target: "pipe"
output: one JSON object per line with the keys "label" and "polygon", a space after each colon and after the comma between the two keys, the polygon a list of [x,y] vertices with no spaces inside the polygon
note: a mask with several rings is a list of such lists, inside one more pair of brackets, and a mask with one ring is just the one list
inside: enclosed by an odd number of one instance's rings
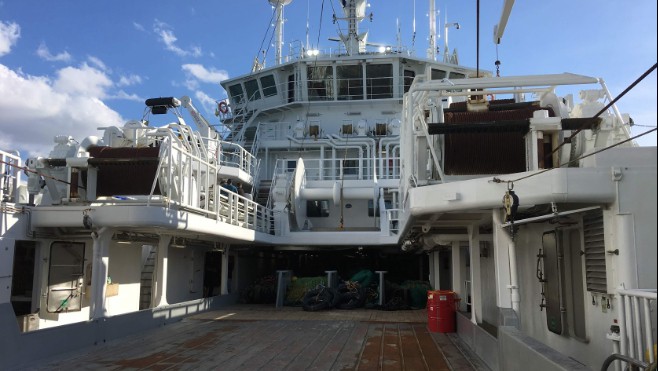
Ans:
{"label": "pipe", "polygon": [[516,312],[517,316],[520,316],[520,304],[520,298],[518,282],[518,277],[516,257],[516,246],[513,238],[508,245],[508,250],[510,265],[510,283],[509,288],[511,291],[511,295],[512,309]]}
{"label": "pipe", "polygon": [[[509,284],[506,288],[510,289],[510,299],[512,308],[518,317],[520,318],[520,297],[518,281],[518,275],[516,257],[516,248],[515,241],[511,238],[507,232],[503,231],[503,239],[507,241],[508,256],[509,264]],[[493,223],[500,228],[505,228],[502,219],[501,211],[494,209],[492,213]]]}

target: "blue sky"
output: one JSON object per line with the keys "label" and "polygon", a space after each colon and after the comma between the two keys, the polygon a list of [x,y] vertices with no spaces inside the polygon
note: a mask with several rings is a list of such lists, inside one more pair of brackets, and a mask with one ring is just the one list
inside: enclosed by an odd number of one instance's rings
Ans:
{"label": "blue sky", "polygon": [[[247,74],[260,49],[268,49],[267,64],[273,64],[274,53],[268,29],[273,10],[266,0],[220,1],[203,0],[187,1],[105,1],[73,0],[64,1],[0,0],[0,148],[21,150],[22,155],[49,155],[54,135],[71,135],[79,141],[89,135],[99,135],[98,127],[122,124],[125,120],[141,118],[144,108],[143,101],[148,97],[189,95],[207,118],[215,122],[213,102],[227,96],[217,83],[226,78]],[[655,0],[614,1],[570,0],[537,1],[517,0],[498,52],[502,76],[570,72],[603,78],[614,97],[656,62],[657,9]],[[370,0],[373,22],[363,21],[361,30],[369,29],[369,41],[396,45],[398,24],[401,43],[423,56],[427,47],[428,0]],[[327,39],[336,35],[337,25],[332,23],[333,10],[339,11],[339,0],[294,0],[286,7],[285,44],[298,40],[305,44],[308,36],[311,46],[328,49],[336,45]],[[449,22],[460,22],[461,28],[449,32],[450,49],[457,48],[463,65],[476,66],[476,2],[460,0],[436,1],[436,5],[441,26],[447,12]],[[618,103],[621,111],[630,113],[636,124],[632,133],[637,134],[656,126],[656,71]],[[481,1],[480,34],[480,68],[495,70],[496,50],[492,41],[492,28],[498,21],[503,1]],[[638,140],[641,145],[657,145],[655,132]],[[438,45],[443,50],[443,38],[438,38]],[[412,32],[415,17],[416,38]]]}

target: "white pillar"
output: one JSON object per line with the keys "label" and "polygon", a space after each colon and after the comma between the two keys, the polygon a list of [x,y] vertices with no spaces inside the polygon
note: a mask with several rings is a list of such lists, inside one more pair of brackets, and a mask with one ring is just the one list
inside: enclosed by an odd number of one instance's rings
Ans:
{"label": "white pillar", "polygon": [[452,263],[452,290],[458,294],[456,295],[462,299],[457,303],[461,311],[465,308],[466,294],[463,290],[462,281],[462,271],[461,258],[460,241],[451,241],[452,251],[451,257]]}
{"label": "white pillar", "polygon": [[470,258],[471,297],[471,321],[476,324],[482,322],[482,306],[481,283],[480,250],[480,242],[478,226],[476,224],[468,227]]}
{"label": "white pillar", "polygon": [[109,264],[109,247],[114,230],[106,227],[103,227],[92,233],[93,245],[91,295],[90,306],[90,319],[98,319],[106,316],[105,298]]}
{"label": "white pillar", "polygon": [[230,245],[227,244],[223,249],[222,255],[221,266],[221,282],[220,295],[228,295],[228,266],[230,251]]}
{"label": "white pillar", "polygon": [[168,305],[166,296],[167,286],[168,260],[169,245],[173,236],[167,235],[160,235],[158,246],[156,270],[156,273],[154,277],[155,293],[155,298],[154,302],[156,307],[164,306]]}
{"label": "white pillar", "polygon": [[497,292],[497,306],[500,308],[511,308],[512,299],[510,290],[512,277],[511,278],[510,267],[509,245],[512,241],[507,231],[500,227],[503,223],[501,209],[493,209],[492,213],[493,227],[493,247],[495,263],[496,286]]}

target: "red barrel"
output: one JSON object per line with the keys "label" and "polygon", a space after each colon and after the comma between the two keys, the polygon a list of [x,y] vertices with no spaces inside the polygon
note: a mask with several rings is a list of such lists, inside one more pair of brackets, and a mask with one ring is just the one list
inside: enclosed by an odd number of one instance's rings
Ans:
{"label": "red barrel", "polygon": [[428,291],[427,309],[428,315],[428,327],[430,332],[438,332],[442,333],[455,332],[456,312],[455,302],[457,301],[454,291],[440,290],[438,291]]}
{"label": "red barrel", "polygon": [[439,332],[438,319],[438,307],[437,303],[438,295],[435,294],[439,291],[427,291],[427,304],[428,324],[428,328],[430,332]]}

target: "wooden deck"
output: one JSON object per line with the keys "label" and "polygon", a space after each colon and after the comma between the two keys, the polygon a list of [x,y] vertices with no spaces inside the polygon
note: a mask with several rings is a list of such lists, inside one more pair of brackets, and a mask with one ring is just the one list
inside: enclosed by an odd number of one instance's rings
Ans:
{"label": "wooden deck", "polygon": [[294,307],[275,308],[259,305],[236,305],[219,310],[199,314],[165,327],[59,357],[37,366],[37,369],[152,370],[189,370],[193,369],[232,370],[450,370],[476,370],[453,343],[450,335],[427,332],[425,310],[388,311],[370,310],[341,310],[306,312]]}

